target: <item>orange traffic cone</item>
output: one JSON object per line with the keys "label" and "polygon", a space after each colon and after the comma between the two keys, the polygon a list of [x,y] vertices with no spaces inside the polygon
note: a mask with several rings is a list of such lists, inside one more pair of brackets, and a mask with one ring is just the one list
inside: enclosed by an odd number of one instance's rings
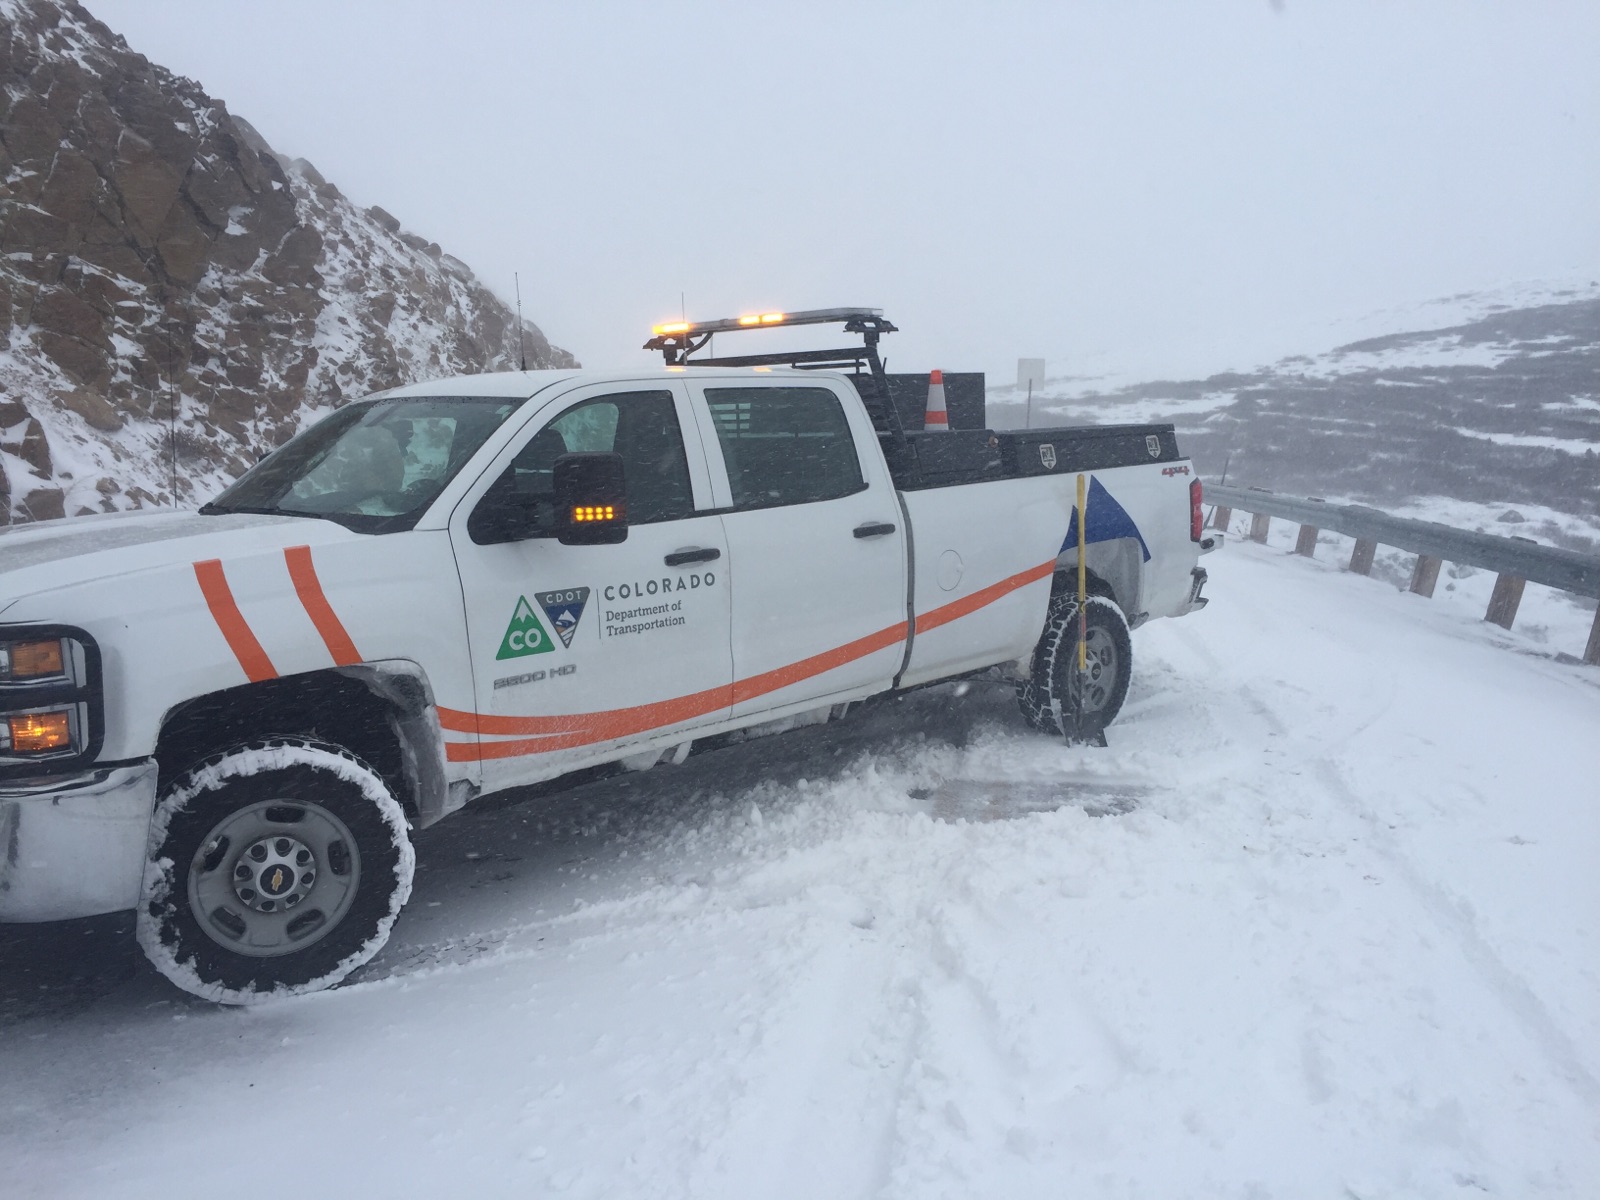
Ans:
{"label": "orange traffic cone", "polygon": [[929,387],[925,415],[924,427],[926,431],[949,431],[949,426],[944,385],[941,370],[935,368],[930,374]]}

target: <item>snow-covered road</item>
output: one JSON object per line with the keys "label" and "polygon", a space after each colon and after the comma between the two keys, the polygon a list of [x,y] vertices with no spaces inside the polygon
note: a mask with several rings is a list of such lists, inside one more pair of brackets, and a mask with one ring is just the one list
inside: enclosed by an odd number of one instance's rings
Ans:
{"label": "snow-covered road", "polygon": [[[1210,560],[1212,607],[1135,633],[1136,681],[1109,750],[1069,749],[1023,730],[1008,693],[988,685],[923,692],[845,722],[696,757],[684,765],[538,799],[473,808],[418,837],[419,886],[390,946],[352,987],[249,1011],[209,1009],[121,962],[64,1016],[36,1003],[0,1027],[0,1194],[54,1196],[331,1195],[681,1197],[1520,1197],[1600,1195],[1600,671],[1558,663],[1457,612],[1274,549],[1234,544]],[[4,933],[0,969],[37,950],[39,933]],[[116,959],[94,928],[81,940]]]}

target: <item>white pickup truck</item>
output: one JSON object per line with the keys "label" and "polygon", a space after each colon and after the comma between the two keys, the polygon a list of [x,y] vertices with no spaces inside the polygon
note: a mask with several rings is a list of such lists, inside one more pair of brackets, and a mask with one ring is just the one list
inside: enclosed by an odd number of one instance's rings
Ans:
{"label": "white pickup truck", "polygon": [[[768,316],[767,324],[842,323],[865,338],[857,350],[768,356],[777,363],[688,357],[729,322],[672,325],[651,342],[673,365],[644,373],[541,371],[462,377],[404,387],[343,407],[266,458],[200,512],[141,512],[43,522],[0,532],[0,922],[46,921],[135,908],[143,950],[178,987],[227,1004],[332,985],[378,952],[410,891],[414,859],[408,836],[478,797],[602,764],[680,763],[697,741],[802,714],[837,715],[864,698],[999,667],[1017,680],[1025,718],[1041,729],[1097,730],[1117,712],[1132,668],[1128,628],[1201,606],[1199,487],[1168,425],[1060,430],[907,432],[890,406],[875,343],[891,327],[874,309]],[[1087,474],[1085,668],[1079,671],[1077,475]]]}

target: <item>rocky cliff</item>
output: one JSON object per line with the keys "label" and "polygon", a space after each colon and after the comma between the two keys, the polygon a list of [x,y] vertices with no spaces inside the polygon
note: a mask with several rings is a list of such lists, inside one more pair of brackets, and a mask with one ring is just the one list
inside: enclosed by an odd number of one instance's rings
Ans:
{"label": "rocky cliff", "polygon": [[[174,462],[179,504],[201,502],[319,411],[386,386],[453,373],[516,368],[521,351],[516,316],[460,263],[377,207],[358,208],[309,164],[273,153],[249,125],[194,83],[151,63],[78,5],[47,0],[0,0],[0,523],[170,503]],[[529,367],[576,365],[527,323],[521,337]]]}

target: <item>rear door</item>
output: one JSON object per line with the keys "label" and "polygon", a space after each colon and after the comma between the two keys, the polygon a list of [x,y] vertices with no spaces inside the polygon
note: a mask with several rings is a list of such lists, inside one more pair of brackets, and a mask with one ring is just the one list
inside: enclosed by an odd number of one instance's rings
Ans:
{"label": "rear door", "polygon": [[689,381],[702,404],[703,435],[723,509],[732,594],[733,717],[786,713],[864,696],[888,687],[901,666],[906,628],[906,536],[896,495],[860,399],[826,380],[742,378]]}
{"label": "rear door", "polygon": [[[452,516],[450,529],[464,593],[476,702],[474,714],[440,709],[451,757],[481,759],[486,789],[549,777],[630,749],[672,744],[701,727],[727,719],[730,701],[728,549],[720,516],[714,515],[707,463],[692,416],[683,437],[690,402],[681,382],[582,387],[553,401],[510,443]],[[560,454],[584,451],[617,452],[624,460],[630,523],[626,541],[615,545],[563,545],[552,535],[499,544],[480,544],[473,536],[472,512],[495,487],[537,497],[553,494],[552,466]]]}

